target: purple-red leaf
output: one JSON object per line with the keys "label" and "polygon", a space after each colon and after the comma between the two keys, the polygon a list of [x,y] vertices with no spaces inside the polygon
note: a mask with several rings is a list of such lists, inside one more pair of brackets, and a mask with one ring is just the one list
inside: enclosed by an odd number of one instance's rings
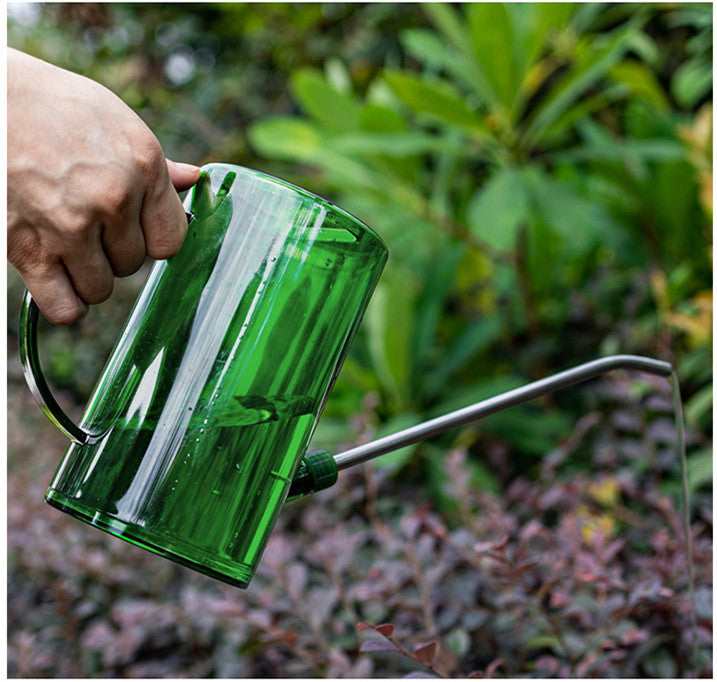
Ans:
{"label": "purple-red leaf", "polygon": [[384,636],[388,638],[392,637],[394,630],[394,625],[387,623],[379,625],[375,628],[377,632]]}
{"label": "purple-red leaf", "polygon": [[426,644],[420,645],[414,650],[414,656],[416,660],[424,665],[431,665],[435,658],[438,651],[438,642],[432,641]]}

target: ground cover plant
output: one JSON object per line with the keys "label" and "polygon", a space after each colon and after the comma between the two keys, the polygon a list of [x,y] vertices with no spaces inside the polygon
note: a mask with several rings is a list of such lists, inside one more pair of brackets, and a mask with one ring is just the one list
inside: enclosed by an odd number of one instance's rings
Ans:
{"label": "ground cover plant", "polygon": [[[374,227],[389,244],[390,261],[328,403],[312,444],[337,451],[599,356],[627,352],[658,357],[675,365],[685,402],[692,567],[687,562],[674,418],[665,382],[623,372],[493,416],[479,423],[342,473],[335,488],[285,506],[251,589],[239,591],[158,558],[81,524],[43,504],[42,495],[66,443],[33,404],[17,361],[17,315],[23,287],[12,269],[8,276],[8,669],[10,677],[712,677],[712,7],[707,4],[241,4],[35,4],[10,8],[8,43],[102,81],[141,112],[173,159],[234,162],[278,175],[327,196]],[[77,418],[142,284],[144,271],[117,283],[113,297],[71,328],[41,328],[43,364],[63,404]]]}
{"label": "ground cover plant", "polygon": [[[536,477],[517,475],[498,497],[471,482],[464,446],[449,448],[442,455],[444,510],[422,488],[395,482],[387,469],[371,467],[343,472],[336,487],[285,507],[250,590],[240,591],[160,559],[62,515],[41,503],[42,493],[63,438],[45,425],[18,377],[10,385],[9,437],[11,444],[8,521],[9,579],[9,672],[12,677],[120,676],[125,677],[342,677],[431,676],[670,677],[711,675],[712,609],[712,519],[709,495],[699,494],[693,498],[696,628],[692,618],[682,517],[673,498],[659,493],[660,466],[636,473],[633,458],[653,457],[667,467],[664,429],[654,428],[668,407],[661,401],[635,402],[625,378],[603,384],[617,408],[589,415],[602,434],[591,449],[594,471],[566,475],[564,462],[578,442],[565,443],[542,461]],[[353,425],[358,435],[369,436],[376,418],[369,403]],[[576,432],[576,440],[588,437],[585,423]]]}

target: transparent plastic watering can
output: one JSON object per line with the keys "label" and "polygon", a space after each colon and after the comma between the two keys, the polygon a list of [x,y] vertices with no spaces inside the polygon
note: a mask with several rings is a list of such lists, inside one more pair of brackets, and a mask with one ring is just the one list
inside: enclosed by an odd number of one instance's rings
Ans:
{"label": "transparent plastic watering can", "polygon": [[311,436],[387,258],[387,248],[372,230],[334,205],[306,191],[262,173],[226,164],[209,164],[184,202],[191,219],[188,234],[180,251],[170,259],[155,263],[78,425],[72,422],[53,398],[40,367],[37,344],[38,308],[26,292],[21,315],[20,350],[27,383],[46,415],[72,440],[45,495],[47,502],[73,516],[132,543],[239,588],[248,586],[284,501],[333,485],[339,470],[612,369],[635,369],[670,377],[670,364],[633,355],[603,358],[334,456],[324,451],[306,452]]}

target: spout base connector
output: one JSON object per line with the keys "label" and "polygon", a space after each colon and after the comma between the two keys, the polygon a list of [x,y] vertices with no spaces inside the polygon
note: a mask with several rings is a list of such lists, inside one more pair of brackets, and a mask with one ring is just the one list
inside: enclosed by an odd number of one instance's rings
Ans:
{"label": "spout base connector", "polygon": [[331,486],[336,482],[338,475],[338,469],[333,456],[327,450],[315,450],[306,453],[292,482],[287,499],[289,501],[317,492]]}

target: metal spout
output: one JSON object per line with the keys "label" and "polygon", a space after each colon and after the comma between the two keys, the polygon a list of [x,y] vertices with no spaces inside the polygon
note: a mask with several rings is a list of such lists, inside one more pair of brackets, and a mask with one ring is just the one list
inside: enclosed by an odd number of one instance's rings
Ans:
{"label": "metal spout", "polygon": [[[671,363],[651,358],[631,355],[614,355],[588,362],[441,416],[345,451],[334,456],[333,460],[336,472],[414,443],[428,439],[451,429],[459,427],[494,413],[556,391],[600,376],[613,370],[632,370],[669,378],[674,374]],[[297,473],[289,493],[289,500],[329,487],[335,482],[336,476],[332,474],[315,481],[311,471],[312,467],[308,454]],[[323,452],[324,467],[327,453]]]}

